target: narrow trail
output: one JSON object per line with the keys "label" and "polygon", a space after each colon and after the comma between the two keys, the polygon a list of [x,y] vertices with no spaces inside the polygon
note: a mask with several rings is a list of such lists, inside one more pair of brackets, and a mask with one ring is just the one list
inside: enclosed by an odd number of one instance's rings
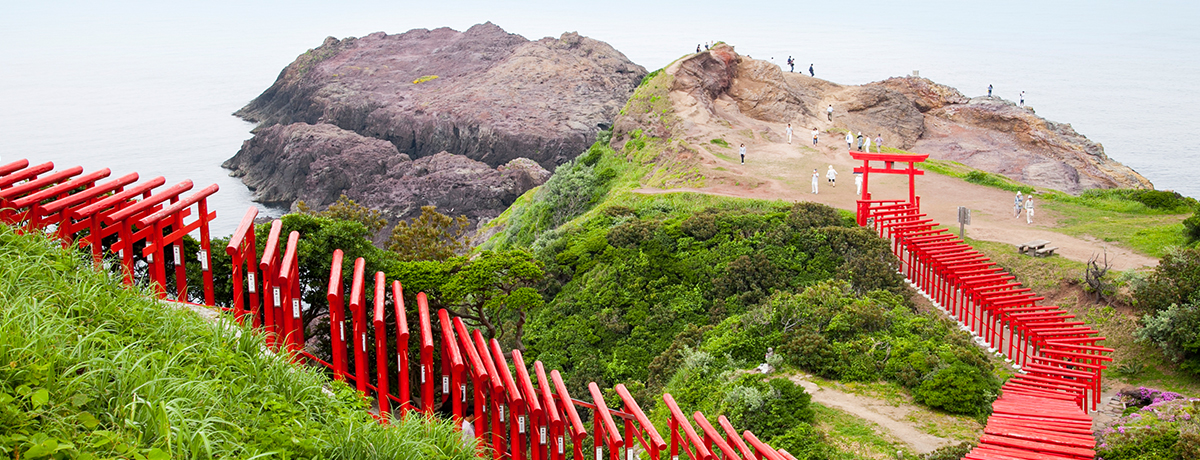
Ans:
{"label": "narrow trail", "polygon": [[[718,116],[730,122],[729,126],[719,123],[710,123],[705,114],[692,125],[687,136],[701,147],[704,166],[721,172],[726,183],[699,188],[639,188],[636,193],[652,194],[678,192],[693,192],[735,197],[792,201],[811,201],[853,211],[856,200],[853,167],[862,165],[850,157],[844,134],[825,132],[833,126],[827,122],[815,126],[819,132],[818,142],[814,147],[810,133],[813,127],[793,124],[794,132],[791,144],[787,143],[784,124],[763,122],[740,114],[731,101],[718,100],[715,105]],[[1003,190],[969,183],[960,179],[931,173],[916,178],[916,192],[921,201],[921,209],[938,223],[956,227],[958,206],[966,206],[972,210],[972,224],[966,227],[967,236],[975,239],[1005,243],[1015,246],[1032,240],[1043,239],[1058,247],[1057,254],[1074,261],[1087,262],[1092,255],[1107,251],[1114,269],[1121,271],[1157,265],[1157,260],[1102,241],[1084,239],[1054,232],[1058,216],[1040,205],[1035,195],[1036,214],[1033,224],[1027,224],[1024,216],[1013,217],[1013,194]],[[869,190],[876,199],[907,198],[907,176],[875,174],[870,177]],[[827,182],[825,172],[832,165],[838,174],[835,187]],[[738,146],[741,142],[747,146],[746,164],[738,162]],[[811,179],[815,169],[819,177],[817,194],[811,193]],[[722,137],[731,145],[727,148],[705,141]]]}
{"label": "narrow trail", "polygon": [[802,375],[790,375],[787,379],[804,387],[806,392],[812,396],[812,401],[820,404],[847,412],[877,425],[897,440],[907,444],[920,454],[931,452],[941,447],[955,443],[950,439],[936,436],[917,430],[907,418],[911,412],[923,410],[918,407],[906,404],[895,404],[881,399],[849,393],[830,387],[823,387],[807,379]]}

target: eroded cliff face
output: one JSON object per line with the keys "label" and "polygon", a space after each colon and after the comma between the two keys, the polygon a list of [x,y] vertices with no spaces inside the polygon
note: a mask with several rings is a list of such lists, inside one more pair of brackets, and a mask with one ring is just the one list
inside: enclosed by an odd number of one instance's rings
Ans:
{"label": "eroded cliff face", "polygon": [[[595,133],[608,126],[647,71],[605,43],[571,33],[532,42],[488,22],[460,32],[445,28],[430,30],[419,29],[396,35],[377,33],[360,38],[327,39],[323,45],[300,56],[282,72],[275,84],[236,114],[265,125],[301,122],[312,124],[327,123],[367,136],[392,142],[399,152],[417,158],[447,151],[497,166],[519,157],[533,159],[548,169],[578,154],[594,140]],[[434,76],[438,77],[419,83],[414,82]]]}
{"label": "eroded cliff face", "polygon": [[[691,155],[696,165],[717,165],[720,161],[693,154],[711,149],[709,139],[728,135],[754,142],[778,142],[786,123],[792,123],[797,137],[803,137],[815,126],[826,138],[843,136],[846,131],[872,137],[881,134],[887,146],[928,154],[933,158],[957,161],[978,169],[998,173],[1026,183],[1075,193],[1094,188],[1152,188],[1152,184],[1138,173],[1106,156],[1101,145],[1074,131],[1070,125],[1042,119],[1031,110],[997,98],[967,98],[956,90],[922,78],[906,77],[859,85],[841,85],[801,74],[784,72],[776,65],[736,54],[731,46],[719,44],[710,50],[685,57],[665,70],[672,79],[669,90],[675,113],[680,119],[668,136],[684,142],[668,161]],[[664,131],[644,114],[632,113],[618,118],[612,144],[619,149],[632,130]],[[743,183],[747,180],[714,167],[705,175],[720,183]],[[831,104],[835,110],[831,120],[825,111]]]}
{"label": "eroded cliff face", "polygon": [[[395,35],[376,33],[360,38],[328,39],[319,47],[308,51],[281,72],[275,84],[235,114],[259,124],[254,137],[224,165],[253,189],[257,201],[287,205],[300,198],[319,210],[344,193],[364,205],[390,210],[405,218],[419,214],[419,205],[434,204],[444,213],[467,214],[473,224],[503,211],[522,192],[546,180],[515,180],[513,189],[484,193],[497,186],[485,179],[499,173],[496,169],[524,157],[546,171],[586,150],[601,129],[607,129],[646,71],[605,43],[571,33],[532,42],[488,22],[460,32],[448,28],[415,30]],[[418,186],[378,180],[382,177],[426,177],[453,180],[439,187],[431,183]],[[395,173],[398,165],[417,165],[436,154],[441,158],[423,165],[429,174],[413,176]],[[474,175],[484,181],[474,185],[468,178]],[[549,176],[536,171],[527,178]]]}
{"label": "eroded cliff face", "polygon": [[297,199],[310,203],[332,204],[342,194],[369,208],[382,210],[392,226],[401,218],[409,218],[420,214],[420,206],[435,205],[444,214],[456,216],[465,215],[473,224],[496,217],[524,192],[545,182],[552,174],[530,159],[518,158],[496,168],[464,156],[443,152],[413,160],[387,141],[371,138],[327,124],[292,123],[288,125],[275,125],[261,129],[226,166],[243,175],[243,180],[255,193],[256,201],[290,207]]}

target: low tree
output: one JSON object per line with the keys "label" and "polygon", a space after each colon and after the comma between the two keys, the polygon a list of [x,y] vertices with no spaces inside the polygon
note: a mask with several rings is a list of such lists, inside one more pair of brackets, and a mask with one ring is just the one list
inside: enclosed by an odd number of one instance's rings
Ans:
{"label": "low tree", "polygon": [[463,258],[452,270],[450,278],[443,286],[443,303],[453,310],[455,315],[474,322],[485,329],[489,338],[506,339],[511,325],[512,339],[515,348],[525,352],[522,337],[528,311],[543,305],[545,301],[535,287],[544,277],[543,264],[523,249],[500,252],[485,251],[472,259]]}
{"label": "low tree", "polygon": [[469,222],[465,216],[453,218],[437,212],[435,206],[423,206],[421,215],[409,221],[401,220],[393,230],[387,244],[387,249],[400,255],[401,260],[409,261],[426,260],[445,260],[470,247],[466,233]]}
{"label": "low tree", "polygon": [[341,194],[338,200],[324,211],[317,212],[313,210],[302,200],[297,201],[297,209],[300,213],[341,220],[359,222],[373,235],[387,225],[387,220],[383,218],[381,212],[358,204],[344,194]]}

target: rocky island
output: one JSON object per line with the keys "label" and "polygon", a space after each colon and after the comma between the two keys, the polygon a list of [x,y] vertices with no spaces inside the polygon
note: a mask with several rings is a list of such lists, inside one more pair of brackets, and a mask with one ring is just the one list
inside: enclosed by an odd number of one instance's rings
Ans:
{"label": "rocky island", "polygon": [[444,212],[469,217],[473,224],[497,216],[523,192],[544,182],[555,166],[577,155],[594,141],[596,133],[608,127],[647,71],[607,44],[574,33],[531,41],[488,22],[461,32],[445,28],[431,30],[419,29],[396,35],[376,33],[361,38],[327,39],[322,45],[303,54],[283,70],[274,84],[235,115],[260,124],[239,152],[223,164],[255,192],[254,200],[286,207],[301,199],[319,210],[344,194],[364,205],[386,211],[390,220],[415,216],[423,205],[434,205]]}

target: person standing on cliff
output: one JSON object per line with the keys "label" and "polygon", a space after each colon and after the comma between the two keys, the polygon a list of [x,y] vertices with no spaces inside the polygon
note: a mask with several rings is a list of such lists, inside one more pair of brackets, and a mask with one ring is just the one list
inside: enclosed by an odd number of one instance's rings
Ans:
{"label": "person standing on cliff", "polygon": [[696,51],[696,53],[700,53],[701,51],[701,45],[699,44],[697,44]]}
{"label": "person standing on cliff", "polygon": [[1019,104],[1022,108],[1024,105],[1024,97],[1025,91],[1021,91],[1019,98]]}
{"label": "person standing on cliff", "polygon": [[745,143],[741,144],[740,145],[740,149],[739,151],[741,159],[741,164],[745,165],[744,164],[744,160],[746,152],[746,148],[744,144]]}
{"label": "person standing on cliff", "polygon": [[883,141],[881,132],[879,133],[875,139],[875,144],[877,149],[877,153],[882,153],[882,145]]}
{"label": "person standing on cliff", "polygon": [[814,68],[813,69],[813,64],[810,63],[809,72],[810,72],[810,76],[815,77]]}
{"label": "person standing on cliff", "polygon": [[848,146],[848,150],[852,149],[853,147],[853,142],[854,138],[852,132],[848,131],[846,135],[846,141]]}
{"label": "person standing on cliff", "polygon": [[787,62],[790,68],[789,72],[793,72],[794,74],[794,59],[790,56],[789,55]]}
{"label": "person standing on cliff", "polygon": [[992,97],[993,87],[991,84],[989,84],[988,89],[988,98],[990,98]]}
{"label": "person standing on cliff", "polygon": [[837,173],[834,169],[832,165],[829,165],[826,175],[827,179],[831,186],[836,187],[836,179]]}
{"label": "person standing on cliff", "polygon": [[793,129],[790,123],[788,123],[786,129],[786,133],[788,145],[789,144],[793,143],[792,142]]}
{"label": "person standing on cliff", "polygon": [[827,109],[827,117],[829,121],[832,121],[832,117],[834,109],[833,108],[831,104],[830,104]]}
{"label": "person standing on cliff", "polygon": [[1021,212],[1023,201],[1023,196],[1021,191],[1017,191],[1014,203],[1014,218],[1019,217]]}
{"label": "person standing on cliff", "polygon": [[814,168],[811,181],[812,191],[813,194],[819,194],[818,190],[819,178],[820,176],[816,168],[815,170]]}
{"label": "person standing on cliff", "polygon": [[1024,208],[1026,212],[1027,224],[1032,224],[1032,220],[1034,216],[1034,205],[1032,199],[1032,195],[1029,195],[1026,199]]}
{"label": "person standing on cliff", "polygon": [[813,145],[816,146],[818,143],[818,137],[819,133],[816,127],[814,127],[811,132],[812,136]]}

